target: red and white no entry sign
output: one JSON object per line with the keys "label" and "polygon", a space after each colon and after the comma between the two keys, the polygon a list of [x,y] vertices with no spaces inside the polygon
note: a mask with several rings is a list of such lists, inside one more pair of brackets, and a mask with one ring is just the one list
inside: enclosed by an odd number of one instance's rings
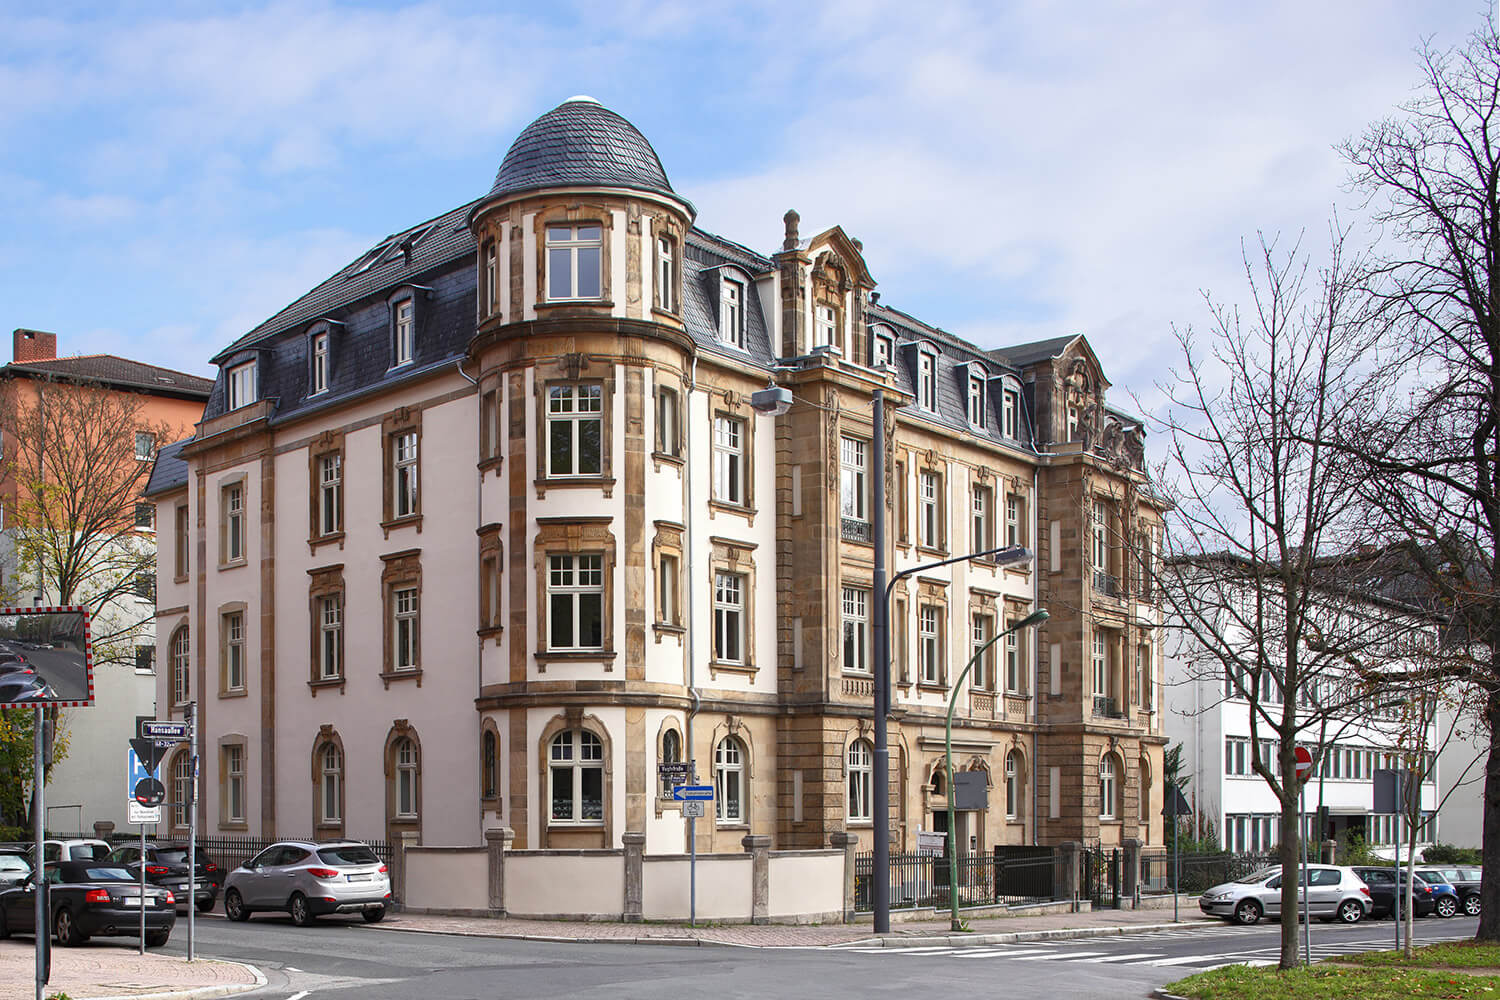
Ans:
{"label": "red and white no entry sign", "polygon": [[1304,779],[1310,774],[1312,767],[1312,755],[1306,747],[1299,745],[1294,748],[1294,756],[1296,764],[1296,776],[1299,780]]}

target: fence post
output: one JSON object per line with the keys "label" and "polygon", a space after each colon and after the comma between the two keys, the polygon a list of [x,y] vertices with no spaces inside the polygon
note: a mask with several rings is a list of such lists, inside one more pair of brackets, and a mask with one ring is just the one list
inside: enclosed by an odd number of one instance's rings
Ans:
{"label": "fence post", "polygon": [[1058,898],[1076,901],[1079,895],[1079,857],[1081,845],[1077,842],[1065,841],[1058,844],[1055,859],[1056,872],[1055,881],[1055,891]]}
{"label": "fence post", "polygon": [[742,840],[743,849],[752,856],[752,903],[751,924],[769,924],[769,854],[771,839],[768,835],[751,835],[745,836]]}
{"label": "fence post", "polygon": [[402,831],[399,835],[399,840],[394,846],[393,859],[396,863],[396,877],[393,881],[393,898],[404,907],[407,897],[407,880],[408,866],[406,852],[408,847],[415,846],[419,843],[419,834],[414,831]]}
{"label": "fence post", "polygon": [[622,841],[624,848],[624,900],[623,921],[629,923],[638,923],[643,921],[643,854],[646,837],[645,832],[627,832],[622,834]]}
{"label": "fence post", "polygon": [[487,829],[485,835],[487,849],[489,897],[488,904],[490,915],[497,917],[506,917],[504,872],[505,858],[509,843],[514,837],[514,832],[511,828]]}
{"label": "fence post", "polygon": [[1138,905],[1139,897],[1139,880],[1141,864],[1141,855],[1142,843],[1139,839],[1128,838],[1123,841],[1124,851],[1124,863],[1123,882],[1121,894],[1127,898],[1135,900]]}
{"label": "fence post", "polygon": [[[844,850],[844,886],[843,919],[845,923],[852,923],[855,917],[856,903],[856,851],[859,840],[857,835],[842,831],[831,833],[830,839],[831,847]],[[874,874],[872,864],[872,879]]]}

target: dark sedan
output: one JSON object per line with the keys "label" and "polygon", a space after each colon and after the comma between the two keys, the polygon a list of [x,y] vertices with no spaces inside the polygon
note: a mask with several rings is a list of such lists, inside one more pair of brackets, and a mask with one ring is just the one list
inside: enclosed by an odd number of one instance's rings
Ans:
{"label": "dark sedan", "polygon": [[0,889],[19,884],[24,881],[31,871],[31,865],[23,849],[15,850],[0,850]]}
{"label": "dark sedan", "polygon": [[[142,889],[126,869],[100,861],[66,861],[46,864],[45,872],[50,900],[51,931],[62,946],[79,946],[93,936],[136,936],[140,931],[143,908]],[[36,881],[34,875],[18,886],[0,892],[0,939],[14,933],[35,934]],[[145,946],[158,947],[166,944],[175,923],[175,899],[170,891],[148,884],[144,892]]]}
{"label": "dark sedan", "polygon": [[[1398,889],[1395,868],[1372,866],[1355,866],[1354,870],[1364,881],[1369,888],[1373,904],[1371,916],[1377,918],[1394,915],[1404,911],[1405,884],[1401,884],[1401,899],[1396,898]],[[1416,916],[1425,916],[1434,912],[1436,901],[1432,887],[1419,876],[1412,887],[1413,909]]]}
{"label": "dark sedan", "polygon": [[[194,899],[198,910],[203,913],[212,909],[216,901],[218,888],[210,878],[209,864],[200,854],[197,867],[196,894],[190,891],[186,850],[149,843],[145,847],[145,874],[148,882],[172,890],[177,900],[177,905],[185,909],[190,899]],[[138,845],[126,845],[115,849],[109,856],[108,861],[127,869],[136,880],[140,879],[142,848]]]}
{"label": "dark sedan", "polygon": [[[1447,883],[1452,885],[1461,898],[1461,908],[1467,916],[1477,916],[1481,913],[1480,888],[1482,869],[1468,866],[1445,866],[1436,869]],[[1419,874],[1424,870],[1419,868]]]}

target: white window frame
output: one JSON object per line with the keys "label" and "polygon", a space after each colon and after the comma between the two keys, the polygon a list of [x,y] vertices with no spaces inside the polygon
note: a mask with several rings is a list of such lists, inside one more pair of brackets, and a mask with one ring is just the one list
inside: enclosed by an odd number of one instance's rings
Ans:
{"label": "white window frame", "polygon": [[1004,766],[1004,772],[1006,793],[1005,816],[1007,820],[1016,820],[1020,814],[1020,798],[1021,782],[1019,758],[1019,751],[1013,750],[1006,755]]}
{"label": "white window frame", "polygon": [[936,412],[937,408],[936,355],[923,350],[918,356],[918,403],[921,408],[930,412]]}
{"label": "white window frame", "polygon": [[744,317],[745,303],[745,284],[734,278],[722,276],[720,287],[720,341],[740,349],[745,349]]}
{"label": "white window frame", "polygon": [[245,689],[245,644],[244,611],[226,612],[221,619],[225,656],[224,682],[226,691],[240,691]]}
{"label": "white window frame", "polygon": [[1091,523],[1093,546],[1093,568],[1096,574],[1109,574],[1108,506],[1102,501],[1094,500]]}
{"label": "white window frame", "polygon": [[845,673],[868,675],[871,671],[869,652],[870,643],[869,610],[870,591],[862,588],[843,586],[841,595],[842,629],[842,668]]}
{"label": "white window frame", "polygon": [[941,494],[941,475],[935,471],[925,470],[919,472],[918,513],[919,544],[926,548],[936,550],[941,549],[941,520],[939,508],[939,498]]}
{"label": "white window frame", "polygon": [[714,748],[715,820],[718,825],[742,825],[746,823],[746,810],[744,772],[744,751],[738,737],[726,735]]}
{"label": "white window frame", "polygon": [[230,368],[226,374],[227,392],[227,410],[232,411],[249,405],[257,401],[257,363],[253,360]]}
{"label": "white window frame", "polygon": [[868,443],[862,439],[842,437],[840,444],[840,510],[843,518],[867,523],[869,518],[868,501]]}
{"label": "white window frame", "polygon": [[416,819],[418,815],[418,797],[419,763],[416,745],[410,738],[403,737],[395,746],[395,810],[396,818],[406,820]]}
{"label": "white window frame", "polygon": [[[604,395],[602,383],[555,383],[547,387],[547,418],[546,465],[549,478],[583,478],[598,477],[603,474],[605,448],[609,447],[603,432]],[[595,426],[600,449],[590,467],[585,468],[581,451],[584,426],[591,424]],[[564,469],[554,465],[555,441],[565,442],[570,468]]]}
{"label": "white window frame", "polygon": [[311,350],[311,396],[324,392],[328,389],[329,363],[329,334],[325,332],[319,332],[312,337]]}
{"label": "white window frame", "polygon": [[223,562],[232,563],[246,559],[245,544],[245,502],[244,497],[245,487],[243,481],[227,485],[224,489],[224,512],[226,527],[225,549],[227,549]]}
{"label": "white window frame", "polygon": [[984,380],[978,376],[971,376],[968,381],[968,418],[971,425],[982,430],[985,426],[985,411]]}
{"label": "white window frame", "polygon": [[922,683],[930,685],[941,685],[943,682],[941,658],[942,652],[942,619],[941,608],[936,605],[920,605],[919,610],[919,653],[921,677]]}
{"label": "white window frame", "polygon": [[724,415],[715,415],[713,425],[714,430],[713,443],[714,466],[713,499],[722,503],[744,507],[746,500],[745,465],[745,439],[747,428],[744,420]]}
{"label": "white window frame", "polygon": [[840,346],[840,340],[837,329],[837,310],[832,306],[819,303],[814,306],[814,333],[812,347],[829,346]]}
{"label": "white window frame", "polygon": [[1020,402],[1019,395],[1015,390],[1006,388],[1002,392],[1002,434],[1009,440],[1019,440],[1019,420]]}
{"label": "white window frame", "polygon": [[1024,501],[1017,493],[1006,493],[1006,545],[1011,546],[1025,545],[1026,541]]}
{"label": "white window frame", "polygon": [[418,436],[415,429],[394,433],[392,444],[392,516],[397,519],[418,514],[419,456]]}
{"label": "white window frame", "polygon": [[320,781],[319,794],[321,823],[325,825],[342,823],[341,790],[343,774],[343,755],[337,744],[330,742],[324,744],[319,754]]}
{"label": "white window frame", "polygon": [[245,748],[243,744],[227,744],[223,746],[225,774],[225,822],[237,824],[245,822]]}
{"label": "white window frame", "polygon": [[[573,729],[556,734],[549,745],[547,801],[547,825],[552,826],[602,826],[607,805],[604,783],[604,755],[603,742],[597,734],[585,729]],[[596,772],[599,792],[598,816],[584,816],[584,772]],[[556,812],[558,780],[567,781],[569,815],[559,816]]]}
{"label": "white window frame", "polygon": [[681,624],[680,607],[680,562],[677,553],[664,552],[658,556],[658,590],[657,622],[662,624],[677,625]]}
{"label": "white window frame", "polygon": [[972,677],[971,686],[983,690],[992,690],[996,680],[994,668],[994,645],[988,645],[981,657],[980,651],[995,638],[995,616],[987,612],[976,612],[971,615],[971,657],[978,657]]}
{"label": "white window frame", "polygon": [[993,547],[992,516],[992,502],[993,490],[986,485],[974,484],[971,489],[972,531],[971,546],[974,551],[987,551]]}
{"label": "white window frame", "polygon": [[342,532],[343,497],[342,454],[335,452],[320,456],[318,460],[319,478],[319,516],[318,535],[330,535]]}
{"label": "white window frame", "polygon": [[193,766],[192,755],[184,749],[174,758],[171,773],[171,806],[172,812],[171,825],[175,828],[186,828],[189,823],[187,811],[193,780]]}
{"label": "white window frame", "polygon": [[149,461],[155,456],[156,444],[156,438],[154,434],[146,431],[136,431],[134,435],[134,457],[139,461]]}
{"label": "white window frame", "polygon": [[415,304],[412,298],[406,298],[394,303],[393,336],[393,345],[394,367],[405,365],[414,362],[414,332]]}
{"label": "white window frame", "polygon": [[1117,818],[1118,804],[1118,786],[1114,755],[1107,754],[1100,759],[1099,770],[1100,811],[1098,817],[1102,820],[1113,820]]}
{"label": "white window frame", "polygon": [[[1014,629],[1008,633],[1004,642],[1006,661],[1005,691],[1010,694],[1020,695],[1025,693],[1026,662],[1027,656],[1021,629]],[[1017,623],[1012,622],[1006,627],[1011,628]]]}
{"label": "white window frame", "polygon": [[877,368],[883,365],[889,365],[892,361],[894,350],[894,342],[890,336],[883,334],[876,334],[872,350],[872,365]]}
{"label": "white window frame", "polygon": [[[607,630],[605,626],[605,586],[603,556],[597,553],[559,553],[549,555],[547,566],[547,649],[557,651],[594,651],[603,649]],[[584,644],[583,628],[585,621],[583,609],[589,597],[598,603],[598,643]],[[560,645],[555,628],[563,609],[567,609],[565,620],[569,630],[569,643]]]}
{"label": "white window frame", "polygon": [[498,305],[498,247],[493,241],[488,243],[486,248],[484,294],[485,298],[485,316],[493,315]]}
{"label": "white window frame", "polygon": [[[548,224],[545,229],[547,301],[597,301],[603,298],[603,226],[598,222]],[[592,286],[585,280],[592,278]]]}
{"label": "white window frame", "polygon": [[397,671],[413,671],[418,668],[420,661],[418,634],[420,607],[420,597],[417,588],[412,585],[391,589],[392,638],[392,670]]}
{"label": "white window frame", "polygon": [[338,594],[326,594],[318,598],[319,658],[319,680],[332,680],[341,677],[343,672],[343,616],[342,597]]}
{"label": "white window frame", "polygon": [[183,625],[174,631],[169,639],[172,676],[172,696],[174,705],[183,705],[189,700],[191,689],[191,640],[189,626]]}
{"label": "white window frame", "polygon": [[681,452],[681,438],[680,395],[675,388],[664,386],[657,388],[656,426],[657,450],[663,454],[679,458]]}
{"label": "white window frame", "polygon": [[747,662],[747,630],[748,578],[742,574],[716,570],[714,574],[713,609],[714,621],[713,646],[714,660],[720,663],[743,664]]}
{"label": "white window frame", "polygon": [[667,312],[676,312],[675,303],[675,276],[676,272],[674,240],[669,236],[662,235],[657,238],[657,267],[656,274],[659,308]]}
{"label": "white window frame", "polygon": [[849,746],[847,757],[848,786],[846,802],[847,808],[846,815],[849,822],[869,822],[873,820],[872,790],[873,784],[873,750],[869,742],[863,739],[855,739]]}

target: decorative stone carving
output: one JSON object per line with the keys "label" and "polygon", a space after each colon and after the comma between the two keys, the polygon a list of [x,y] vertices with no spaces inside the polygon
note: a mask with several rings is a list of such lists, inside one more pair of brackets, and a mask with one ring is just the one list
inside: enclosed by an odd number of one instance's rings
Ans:
{"label": "decorative stone carving", "polygon": [[800,241],[798,227],[800,220],[800,216],[794,209],[790,209],[784,214],[785,234],[783,245],[783,251],[789,251],[796,250]]}

